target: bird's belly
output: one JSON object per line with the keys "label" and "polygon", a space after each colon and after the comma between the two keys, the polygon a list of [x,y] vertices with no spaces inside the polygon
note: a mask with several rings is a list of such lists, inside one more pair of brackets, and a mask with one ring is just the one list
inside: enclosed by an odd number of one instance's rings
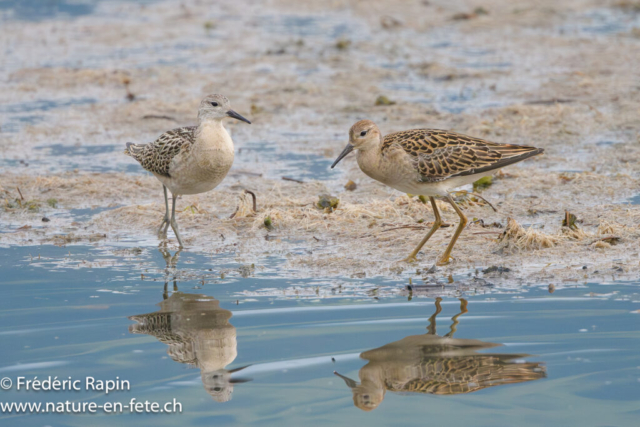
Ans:
{"label": "bird's belly", "polygon": [[194,153],[187,158],[175,160],[170,169],[170,178],[161,180],[169,189],[174,194],[186,195],[203,193],[211,190],[218,186],[226,176],[232,165],[233,161],[233,152],[229,153],[222,152],[221,150],[207,150]]}
{"label": "bird's belly", "polygon": [[412,194],[428,196],[445,196],[453,190],[459,187],[470,184],[483,177],[492,175],[492,172],[488,172],[483,174],[478,174],[449,178],[443,181],[428,183],[417,183],[417,187],[413,192],[409,192]]}
{"label": "bird's belly", "polygon": [[441,183],[427,183],[418,181],[419,175],[413,170],[409,168],[395,167],[389,167],[387,168],[379,168],[372,170],[362,169],[366,174],[372,178],[394,189],[402,192],[416,195],[433,196],[439,196],[446,195],[446,191],[442,187]]}
{"label": "bird's belly", "polygon": [[415,195],[432,196],[444,196],[447,192],[445,188],[439,183],[421,183],[416,181],[415,183],[403,182],[396,183],[388,185],[393,188],[404,193],[407,193]]}
{"label": "bird's belly", "polygon": [[380,177],[374,178],[379,181],[401,192],[416,195],[421,195],[429,197],[441,196],[445,196],[454,189],[474,182],[483,177],[493,174],[489,171],[488,173],[449,178],[442,181],[432,182],[419,182],[416,176],[409,177],[402,174],[390,174],[384,177]]}

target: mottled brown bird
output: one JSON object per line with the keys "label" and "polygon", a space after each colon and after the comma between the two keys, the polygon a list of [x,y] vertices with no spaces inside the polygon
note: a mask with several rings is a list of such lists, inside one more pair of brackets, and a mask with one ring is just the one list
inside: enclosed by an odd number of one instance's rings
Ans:
{"label": "mottled brown bird", "polygon": [[460,218],[460,223],[438,265],[448,264],[455,243],[468,221],[465,215],[456,204],[450,194],[453,189],[476,181],[481,178],[489,175],[501,168],[542,153],[544,149],[528,146],[495,143],[449,131],[429,129],[417,129],[393,133],[383,137],[375,123],[369,120],[362,120],[352,126],[349,133],[349,142],[346,147],[334,162],[332,168],[351,151],[356,150],[356,157],[360,169],[370,177],[402,192],[429,197],[435,216],[434,225],[425,237],[405,260],[409,262],[415,261],[419,251],[441,225],[442,221],[434,197],[442,197],[450,203]]}

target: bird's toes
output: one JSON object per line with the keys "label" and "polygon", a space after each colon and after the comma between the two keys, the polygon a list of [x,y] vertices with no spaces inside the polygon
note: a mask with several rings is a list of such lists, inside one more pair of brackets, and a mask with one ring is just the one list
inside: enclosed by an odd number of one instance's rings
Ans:
{"label": "bird's toes", "polygon": [[414,263],[417,262],[417,258],[414,256],[412,255],[402,260],[402,262],[410,263]]}
{"label": "bird's toes", "polygon": [[449,264],[453,258],[454,257],[448,256],[446,258],[444,257],[440,258],[436,265],[439,266],[444,266]]}

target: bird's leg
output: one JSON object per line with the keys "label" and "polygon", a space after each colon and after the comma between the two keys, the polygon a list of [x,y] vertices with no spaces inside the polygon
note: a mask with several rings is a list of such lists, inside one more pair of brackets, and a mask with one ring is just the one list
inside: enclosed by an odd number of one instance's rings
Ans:
{"label": "bird's leg", "polygon": [[167,190],[166,186],[163,185],[165,204],[165,215],[161,224],[158,230],[158,234],[161,235],[166,235],[166,232],[168,228],[170,220],[169,215],[169,210],[168,197]]}
{"label": "bird's leg", "polygon": [[456,204],[451,195],[447,195],[446,199],[453,207],[456,212],[460,217],[460,221],[459,225],[454,234],[445,252],[439,261],[437,265],[444,265],[448,264],[451,257],[451,252],[457,240],[461,233],[468,223],[468,219]]}
{"label": "bird's leg", "polygon": [[164,271],[168,271],[170,264],[172,256],[168,249],[164,246],[159,246],[159,251],[163,257],[165,261],[166,265],[166,270]]}
{"label": "bird's leg", "polygon": [[166,220],[164,223],[164,227],[162,233],[165,237],[170,224],[169,215],[169,211],[168,196],[167,198],[165,193],[166,216]]}
{"label": "bird's leg", "polygon": [[172,202],[173,200],[172,209],[172,213],[170,223],[171,227],[174,232],[177,239],[180,247],[184,247],[183,243],[178,230],[178,225],[175,218],[175,213],[177,196],[176,194],[172,194]]}
{"label": "bird's leg", "polygon": [[445,335],[445,337],[453,338],[454,333],[457,331],[457,326],[459,323],[458,317],[468,312],[467,308],[467,304],[468,304],[467,300],[460,298],[460,313],[459,313],[452,317],[453,322],[450,328],[450,332]]}
{"label": "bird's leg", "polygon": [[428,233],[412,252],[408,257],[403,260],[406,262],[413,262],[417,261],[416,256],[424,245],[429,239],[440,227],[442,223],[441,217],[437,207],[435,199],[433,197],[429,197],[433,210],[435,218],[434,224]]}
{"label": "bird's leg", "polygon": [[428,334],[432,335],[436,335],[436,316],[442,311],[441,304],[442,299],[441,297],[437,297],[435,301],[436,309],[436,310],[433,315],[429,318],[429,325],[427,328]]}

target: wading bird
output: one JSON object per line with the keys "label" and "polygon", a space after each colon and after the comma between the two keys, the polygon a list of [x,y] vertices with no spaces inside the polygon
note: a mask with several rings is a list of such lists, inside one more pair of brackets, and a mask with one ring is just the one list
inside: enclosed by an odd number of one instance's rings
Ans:
{"label": "wading bird", "polygon": [[[165,235],[170,224],[180,246],[184,247],[175,218],[176,199],[178,195],[189,195],[207,192],[218,186],[231,168],[234,158],[234,146],[231,138],[221,122],[226,118],[233,118],[250,124],[251,122],[231,109],[229,100],[224,95],[214,94],[206,96],[201,102],[198,111],[198,125],[173,129],[164,133],[154,142],[147,144],[127,143],[125,153],[139,162],[143,168],[151,172],[163,185],[165,204],[165,216],[158,230],[158,234]],[[170,218],[167,189],[171,191],[173,204]]]}
{"label": "wading bird", "polygon": [[368,176],[397,190],[407,193],[429,197],[435,217],[433,227],[413,251],[405,260],[409,262],[416,261],[416,256],[423,246],[441,225],[442,221],[434,197],[442,197],[451,204],[460,218],[460,223],[438,265],[448,264],[455,243],[468,221],[451,196],[450,191],[460,186],[472,183],[504,167],[542,153],[544,149],[528,146],[495,143],[449,131],[429,129],[419,129],[396,132],[383,137],[375,123],[369,120],[362,120],[352,126],[349,133],[349,142],[330,168],[333,168],[351,151],[356,150],[356,156],[359,167]]}

